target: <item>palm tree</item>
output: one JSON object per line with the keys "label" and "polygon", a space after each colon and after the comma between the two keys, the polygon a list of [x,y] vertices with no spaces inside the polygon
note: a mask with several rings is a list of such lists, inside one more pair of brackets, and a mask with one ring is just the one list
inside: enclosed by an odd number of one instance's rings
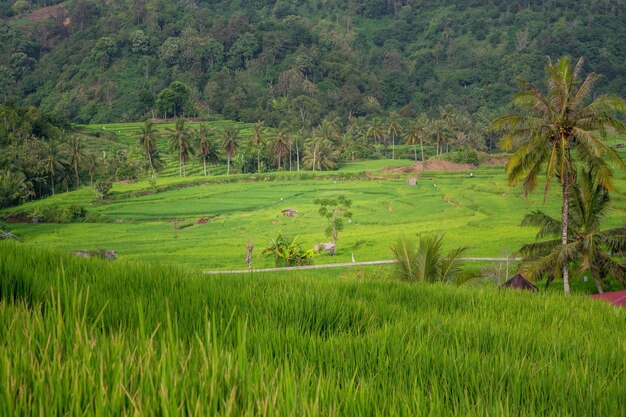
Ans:
{"label": "palm tree", "polygon": [[46,171],[48,172],[51,184],[52,195],[56,194],[55,193],[55,179],[58,170],[63,168],[63,165],[67,163],[65,159],[65,155],[61,151],[58,145],[54,140],[49,140],[46,155]]}
{"label": "palm tree", "polygon": [[[494,127],[504,132],[501,142],[502,149],[517,149],[505,167],[509,182],[512,186],[523,179],[523,187],[526,192],[535,189],[544,162],[546,162],[544,200],[553,176],[560,180],[562,189],[561,243],[564,247],[569,243],[568,230],[570,186],[575,178],[572,150],[577,155],[584,168],[591,173],[598,184],[609,191],[612,187],[612,172],[604,157],[609,157],[623,169],[626,165],[615,152],[603,142],[608,129],[626,133],[626,126],[615,117],[615,113],[626,114],[626,102],[615,95],[602,95],[587,103],[598,74],[590,73],[581,84],[580,75],[584,60],[580,59],[573,68],[569,57],[562,57],[555,66],[550,59],[547,68],[547,93],[542,92],[536,85],[522,81],[523,91],[517,94],[513,102],[523,113],[502,116],[494,121]],[[563,262],[562,273],[565,294],[570,293],[568,264]]]}
{"label": "palm tree", "polygon": [[230,164],[231,158],[235,155],[237,151],[239,146],[240,134],[239,130],[232,124],[225,127],[223,133],[223,141],[222,146],[227,156],[227,175],[231,174],[230,173]]}
{"label": "palm tree", "polygon": [[251,138],[251,144],[256,148],[257,152],[257,173],[260,174],[261,170],[260,154],[263,147],[266,144],[261,131],[263,127],[263,123],[259,121],[253,125],[253,134]]}
{"label": "palm tree", "polygon": [[281,160],[283,169],[285,169],[285,157],[290,151],[290,142],[289,138],[286,133],[281,130],[279,130],[276,135],[272,148],[274,154],[277,160],[277,164],[278,168],[281,168]]}
{"label": "palm tree", "polygon": [[452,281],[460,270],[458,263],[460,257],[468,248],[462,247],[454,249],[445,256],[442,251],[444,235],[440,234],[433,236],[418,236],[418,243],[402,238],[391,247],[393,253],[399,268],[399,275],[402,280],[413,282],[448,282]]}
{"label": "palm tree", "polygon": [[448,144],[451,137],[452,137],[451,128],[450,124],[444,119],[440,118],[431,121],[430,126],[431,131],[433,132],[436,139],[436,148],[437,146],[436,154],[438,155],[443,152],[444,148],[444,144]]}
{"label": "palm tree", "polygon": [[424,161],[424,140],[427,135],[429,123],[430,123],[426,115],[422,114],[418,119],[410,124],[409,128],[405,137],[406,144],[413,145],[414,149],[414,154],[415,162],[417,162],[416,142],[419,142],[421,149],[421,161]]}
{"label": "palm tree", "polygon": [[385,133],[384,128],[380,119],[375,117],[369,121],[367,127],[366,134],[368,138],[374,139],[375,143],[379,144],[383,137]]}
{"label": "palm tree", "polygon": [[140,125],[140,135],[138,139],[138,143],[141,148],[147,156],[148,158],[151,170],[151,174],[154,179],[155,175],[155,164],[154,157],[157,152],[157,147],[156,140],[157,130],[154,124],[150,120],[146,120],[144,124]]}
{"label": "palm tree", "polygon": [[387,132],[392,138],[392,159],[395,159],[395,138],[401,134],[402,129],[402,125],[400,120],[400,116],[395,112],[392,112],[389,116],[387,123]]}
{"label": "palm tree", "polygon": [[175,129],[171,138],[170,139],[170,151],[178,153],[179,159],[179,176],[182,177],[186,176],[185,165],[186,162],[189,158],[193,151],[191,144],[191,132],[188,126],[185,126],[186,120],[179,117],[176,121]]}
{"label": "palm tree", "polygon": [[212,137],[215,133],[213,129],[210,128],[206,125],[201,125],[196,133],[197,143],[197,147],[199,155],[203,162],[204,176],[208,176],[207,162],[214,162],[218,160],[219,156],[217,147]]}
{"label": "palm tree", "polygon": [[555,239],[524,245],[518,252],[526,257],[526,263],[523,267],[528,278],[535,279],[560,269],[567,264],[577,264],[580,273],[590,272],[599,293],[603,293],[602,279],[610,275],[626,284],[626,267],[613,259],[610,254],[622,252],[626,249],[626,228],[622,227],[601,231],[600,225],[609,208],[609,195],[606,189],[596,184],[591,173],[585,172],[577,177],[578,183],[571,186],[569,199],[570,205],[568,224],[568,241],[566,245],[561,245],[561,221],[539,211],[528,214],[523,221],[523,225],[539,227],[536,240],[549,236]]}
{"label": "palm tree", "polygon": [[69,161],[73,168],[76,182],[77,188],[80,187],[79,166],[86,157],[85,151],[83,147],[83,140],[76,136],[71,136],[67,143],[67,153],[69,157]]}

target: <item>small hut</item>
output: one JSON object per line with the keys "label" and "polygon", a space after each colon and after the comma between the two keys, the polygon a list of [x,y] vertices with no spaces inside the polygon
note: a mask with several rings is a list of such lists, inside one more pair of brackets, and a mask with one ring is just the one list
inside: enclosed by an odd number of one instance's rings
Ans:
{"label": "small hut", "polygon": [[618,291],[599,294],[592,295],[591,297],[592,299],[601,300],[612,303],[613,305],[622,307],[626,307],[626,290],[621,290],[623,291]]}
{"label": "small hut", "polygon": [[500,286],[506,288],[516,289],[523,290],[529,290],[538,293],[539,289],[521,275],[517,274],[512,278],[507,281]]}
{"label": "small hut", "polygon": [[287,209],[282,210],[282,214],[286,217],[295,217],[297,213],[297,211],[291,208],[287,208]]}
{"label": "small hut", "polygon": [[410,186],[415,186],[417,178],[416,177],[412,177],[407,179],[406,184]]}

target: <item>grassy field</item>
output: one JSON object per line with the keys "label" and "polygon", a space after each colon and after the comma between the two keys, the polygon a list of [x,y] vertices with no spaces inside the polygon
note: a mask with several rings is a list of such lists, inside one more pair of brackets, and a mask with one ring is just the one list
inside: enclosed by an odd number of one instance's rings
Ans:
{"label": "grassy field", "polygon": [[489,289],[474,289],[435,285],[410,285],[375,274],[356,274],[352,271],[316,271],[295,276],[262,274],[254,276],[202,277],[175,268],[136,263],[84,260],[19,244],[0,243],[0,415],[187,415],[312,416],[323,415],[360,416],[386,415],[473,416],[620,416],[626,408],[625,384],[626,346],[622,332],[626,311],[579,296],[538,295]]}
{"label": "grassy field", "polygon": [[[359,261],[391,259],[389,247],[398,237],[426,233],[445,232],[447,246],[469,246],[468,256],[496,257],[509,255],[522,244],[533,239],[535,230],[519,226],[523,215],[538,208],[558,216],[559,200],[557,186],[544,205],[541,191],[526,198],[519,189],[507,186],[501,166],[482,167],[470,172],[424,172],[418,178],[416,186],[406,186],[407,175],[358,174],[368,167],[375,170],[401,161],[372,161],[346,164],[339,173],[316,174],[310,173],[277,173],[257,176],[219,176],[208,178],[193,176],[181,180],[171,177],[158,179],[156,193],[146,180],[131,184],[114,184],[112,201],[98,202],[90,187],[21,206],[18,211],[28,212],[47,207],[65,207],[73,204],[84,205],[93,223],[47,224],[16,224],[11,226],[28,244],[58,247],[68,250],[115,249],[121,259],[157,261],[188,266],[197,269],[238,269],[244,266],[245,242],[255,241],[254,264],[257,268],[271,266],[272,262],[260,253],[278,233],[297,235],[305,247],[312,247],[316,242],[328,240],[324,235],[325,227],[313,203],[316,198],[343,194],[353,201],[353,220],[340,235],[336,257],[318,256],[314,263],[350,262],[352,255]],[[622,173],[612,194],[614,208],[605,226],[618,226],[626,216],[626,181]],[[299,212],[295,218],[282,217],[281,210],[291,207]],[[198,225],[201,218],[209,221]]]}

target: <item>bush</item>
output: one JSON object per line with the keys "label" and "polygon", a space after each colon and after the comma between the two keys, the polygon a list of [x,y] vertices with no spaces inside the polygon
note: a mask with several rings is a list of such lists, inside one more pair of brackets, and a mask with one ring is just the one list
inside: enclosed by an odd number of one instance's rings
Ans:
{"label": "bush", "polygon": [[109,179],[105,180],[100,180],[94,183],[94,189],[95,189],[97,193],[97,197],[103,200],[105,199],[112,187],[112,181]]}
{"label": "bush", "polygon": [[458,264],[458,258],[465,252],[467,248],[463,247],[452,250],[445,258],[442,253],[443,234],[439,234],[435,236],[420,236],[417,243],[403,238],[391,247],[393,254],[398,266],[398,275],[400,279],[410,282],[451,282],[460,271]]}
{"label": "bush", "polygon": [[266,248],[263,252],[268,257],[274,257],[275,262],[275,266],[280,267],[310,265],[312,262],[312,258],[314,255],[314,249],[306,250],[302,249],[301,244],[297,242],[297,237],[292,238],[279,234],[278,237],[270,242],[270,246]]}

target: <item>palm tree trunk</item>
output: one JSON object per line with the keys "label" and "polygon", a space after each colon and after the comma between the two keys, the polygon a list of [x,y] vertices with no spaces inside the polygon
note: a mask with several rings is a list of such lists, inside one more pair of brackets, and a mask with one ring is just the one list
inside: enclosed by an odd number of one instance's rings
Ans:
{"label": "palm tree trunk", "polygon": [[395,135],[396,134],[392,135],[392,159],[396,160],[395,159]]}
{"label": "palm tree trunk", "polygon": [[230,155],[228,155],[227,160],[227,175],[229,175],[230,169]]}
{"label": "palm tree trunk", "polygon": [[207,155],[203,156],[204,173],[205,178],[207,175],[207,169],[206,156]]}
{"label": "palm tree trunk", "polygon": [[424,159],[424,153],[423,142],[422,138],[420,138],[421,154],[421,160],[423,163]]}
{"label": "palm tree trunk", "polygon": [[80,181],[78,171],[78,167],[77,160],[74,160],[74,167],[75,175],[77,183],[77,190],[80,186]]}
{"label": "palm tree trunk", "polygon": [[296,140],[296,153],[297,171],[301,170],[300,169],[300,163],[299,152],[298,143]]}
{"label": "palm tree trunk", "polygon": [[[566,162],[563,175],[562,196],[562,244],[563,246],[567,245],[568,241],[568,222],[569,200],[569,187],[570,183],[569,178],[569,166]],[[563,266],[563,282],[564,292],[566,295],[570,293],[569,276],[568,264],[566,262]]]}
{"label": "palm tree trunk", "polygon": [[416,163],[417,161],[417,155],[416,146],[414,143],[414,159]]}
{"label": "palm tree trunk", "polygon": [[260,173],[260,147],[258,147],[257,150],[257,169],[259,175]]}

